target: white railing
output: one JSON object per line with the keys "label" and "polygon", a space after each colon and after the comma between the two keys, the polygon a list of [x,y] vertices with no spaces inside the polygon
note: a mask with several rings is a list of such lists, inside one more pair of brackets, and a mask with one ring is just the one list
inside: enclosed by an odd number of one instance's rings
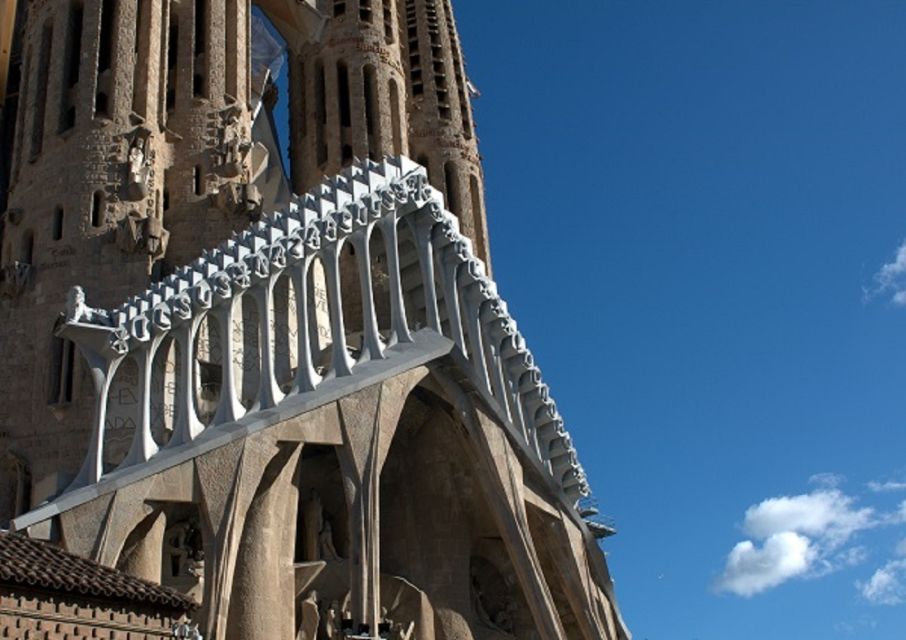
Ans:
{"label": "white railing", "polygon": [[[96,403],[92,435],[84,465],[69,490],[98,482],[103,475],[112,386],[123,363],[131,360],[130,395],[138,409],[129,448],[118,468],[140,464],[196,439],[203,432],[277,406],[288,396],[316,392],[324,379],[354,375],[359,363],[383,359],[392,345],[411,342],[414,330],[428,328],[449,338],[466,363],[468,377],[505,424],[533,453],[573,501],[589,493],[585,475],[542,376],[482,263],[472,254],[471,241],[460,234],[457,219],[443,208],[443,195],[429,185],[425,168],[403,157],[359,162],[304,196],[296,197],[287,210],[272,214],[110,312],[89,308],[79,287],[71,291],[66,317],[57,334],[76,343],[90,368],[95,386]],[[159,363],[165,350],[168,354],[173,412],[169,438],[159,445],[152,428]],[[199,413],[199,391],[204,385],[196,358],[200,348],[220,363],[219,393],[205,420]],[[285,355],[274,350],[280,323],[275,322],[275,285],[285,278],[280,308],[292,315],[296,330],[290,351],[296,367],[277,364]],[[345,326],[353,308],[356,326]],[[200,331],[212,321],[217,331]],[[296,304],[286,304],[287,290]],[[353,277],[360,285],[350,290]]]}

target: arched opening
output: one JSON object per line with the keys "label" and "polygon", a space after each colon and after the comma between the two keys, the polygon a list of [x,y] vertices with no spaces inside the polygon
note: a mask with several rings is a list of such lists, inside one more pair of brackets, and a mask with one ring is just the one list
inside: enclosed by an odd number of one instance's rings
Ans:
{"label": "arched opening", "polygon": [[352,359],[357,359],[362,349],[364,324],[363,319],[363,302],[357,257],[351,242],[346,241],[341,251],[339,261],[341,288],[341,296],[347,348],[352,351]]}
{"label": "arched opening", "polygon": [[162,447],[167,444],[173,432],[176,403],[176,390],[177,352],[175,340],[168,338],[163,341],[155,354],[152,366],[150,407],[152,435],[158,445]]}
{"label": "arched opening", "polygon": [[481,186],[478,177],[473,174],[470,177],[470,184],[471,206],[476,245],[476,254],[483,259],[488,258],[487,243],[487,239],[485,235],[485,229],[483,205],[483,197],[481,191]]}
{"label": "arched opening", "polygon": [[25,232],[22,242],[20,252],[20,262],[30,265],[33,265],[34,251],[34,233],[30,230]]}
{"label": "arched opening", "polygon": [[203,173],[201,165],[195,165],[193,168],[193,172],[192,176],[193,182],[193,190],[196,196],[200,196],[204,194],[203,181]]}
{"label": "arched opening", "polygon": [[372,230],[369,242],[371,265],[372,286],[375,309],[379,332],[385,343],[389,340],[391,333],[391,308],[390,303],[391,297],[385,238],[379,227],[375,226]]}
{"label": "arched opening", "polygon": [[299,472],[299,502],[296,531],[295,562],[337,561],[348,556],[349,550],[348,530],[349,522],[343,477],[335,447],[307,444],[303,449]]}
{"label": "arched opening", "polygon": [[393,523],[393,527],[381,527],[381,573],[390,576],[401,576],[426,593],[433,607],[437,636],[450,638],[531,637],[535,631],[529,611],[492,512],[469,438],[453,407],[441,397],[423,387],[417,387],[406,400],[380,479],[380,523]]}
{"label": "arched opening", "polygon": [[290,391],[298,369],[298,313],[295,290],[288,275],[284,274],[276,282],[274,288],[274,306],[273,315],[274,337],[274,361],[276,381],[281,390],[286,394]]}
{"label": "arched opening", "polygon": [[397,223],[400,273],[406,317],[409,328],[414,331],[424,328],[427,324],[426,309],[421,269],[415,240],[407,219],[402,219]]}
{"label": "arched opening", "polygon": [[195,369],[196,373],[195,392],[195,405],[198,418],[205,426],[210,425],[217,410],[221,397],[223,374],[223,354],[220,326],[209,313],[203,319],[197,333],[195,344]]}
{"label": "arched opening", "polygon": [[238,99],[240,90],[238,72],[238,51],[239,29],[238,6],[240,0],[226,0],[225,13],[225,26],[226,30],[225,45],[225,65],[226,93],[231,97]]}
{"label": "arched opening", "polygon": [[133,357],[127,357],[118,367],[111,383],[107,401],[107,410],[104,434],[103,459],[104,472],[107,473],[117,468],[123,461],[129,451],[135,430],[141,425],[142,402],[139,374],[139,365]]}
{"label": "arched opening", "polygon": [[333,5],[333,15],[335,18],[344,15],[346,11],[346,0],[334,0]]}

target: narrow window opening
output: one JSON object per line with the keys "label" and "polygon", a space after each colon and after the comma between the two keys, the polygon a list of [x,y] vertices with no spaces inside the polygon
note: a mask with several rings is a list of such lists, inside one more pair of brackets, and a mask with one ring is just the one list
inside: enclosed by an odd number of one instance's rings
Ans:
{"label": "narrow window opening", "polygon": [[326,76],[323,64],[319,61],[316,65],[316,79],[315,83],[316,93],[316,120],[317,124],[316,133],[316,145],[317,163],[322,166],[327,162],[328,156],[327,146],[325,136],[325,127],[327,119],[326,100]]}
{"label": "narrow window opening", "polygon": [[348,68],[345,63],[340,62],[337,69],[338,75],[338,92],[341,126],[346,127],[351,126],[351,106],[349,80]]}
{"label": "narrow window opening", "polygon": [[36,158],[41,152],[43,148],[44,125],[48,87],[48,74],[53,36],[53,28],[49,21],[43,29],[37,69],[34,70],[37,77],[34,114],[33,119],[31,145],[31,158]]}
{"label": "narrow window opening", "polygon": [[359,16],[361,21],[367,23],[372,23],[373,19],[371,4],[371,0],[359,0],[360,4],[359,7]]}
{"label": "narrow window opening", "polygon": [[150,32],[150,0],[138,0],[136,11],[135,36],[134,40],[133,93],[133,101],[132,110],[142,118],[146,117],[147,105],[147,91],[146,82],[148,67]]}
{"label": "narrow window opening", "polygon": [[391,116],[391,122],[392,130],[394,155],[400,155],[403,153],[402,144],[402,136],[400,110],[400,100],[399,93],[396,81],[391,79],[389,85]]}
{"label": "narrow window opening", "polygon": [[237,69],[238,61],[238,45],[239,31],[237,9],[238,0],[226,0],[226,7],[226,92],[230,97],[238,98],[239,90],[239,81]]}
{"label": "narrow window opening", "polygon": [[57,206],[54,210],[53,217],[52,236],[53,240],[58,241],[62,239],[63,235],[63,220],[64,220],[62,207]]}
{"label": "narrow window opening", "polygon": [[195,195],[203,195],[202,168],[200,165],[196,165],[193,169],[193,188]]}
{"label": "narrow window opening", "polygon": [[342,148],[342,162],[343,166],[348,166],[353,163],[354,155],[353,149],[351,145],[345,144]]}
{"label": "narrow window opening", "polygon": [[481,188],[478,177],[470,175],[470,186],[473,223],[480,257],[487,257],[487,239],[485,235],[486,226],[483,218],[484,217]]}
{"label": "narrow window opening", "polygon": [[64,82],[62,96],[63,103],[61,113],[60,132],[65,131],[73,127],[76,121],[76,93],[75,88],[79,82],[81,50],[84,11],[82,3],[73,3],[70,7],[68,34],[67,57],[64,63]]}
{"label": "narrow window opening", "polygon": [[75,357],[75,350],[73,341],[53,336],[51,348],[50,378],[48,396],[48,403],[52,405],[70,403],[72,399],[73,383],[73,372]]}
{"label": "narrow window opening", "polygon": [[447,162],[444,167],[445,173],[445,187],[447,203],[450,210],[456,217],[461,219],[461,206],[458,189],[459,185],[459,180],[455,165],[451,162]]}
{"label": "narrow window opening", "polygon": [[114,23],[116,0],[103,0],[101,10],[101,20],[96,81],[96,92],[94,110],[95,117],[111,117],[109,93],[111,86],[110,69],[111,69],[114,45],[113,41]]}
{"label": "narrow window opening", "polygon": [[171,1],[170,14],[170,24],[168,36],[167,67],[167,78],[166,107],[169,112],[175,107],[179,40],[179,28],[178,17],[173,14],[173,4]]}
{"label": "narrow window opening", "polygon": [[426,155],[422,155],[417,158],[417,163],[423,166],[427,171],[430,178],[430,160]]}
{"label": "narrow window opening", "polygon": [[385,34],[385,40],[387,44],[392,44],[394,41],[394,29],[393,10],[392,6],[393,0],[382,0],[383,10],[383,22]]}
{"label": "narrow window opening", "polygon": [[97,228],[103,224],[104,220],[103,218],[104,196],[101,191],[95,191],[92,197],[91,214],[91,223],[92,227]]}
{"label": "narrow window opening", "polygon": [[33,265],[34,241],[34,235],[31,231],[27,231],[23,240],[20,256],[20,261],[25,264]]}
{"label": "narrow window opening", "polygon": [[334,0],[333,13],[334,17],[338,17],[344,15],[346,11],[346,0]]}
{"label": "narrow window opening", "polygon": [[207,19],[207,9],[206,0],[195,0],[194,17],[194,53],[193,96],[198,97],[202,97],[206,95],[205,86],[206,72],[207,72],[205,55],[206,49]]}
{"label": "narrow window opening", "polygon": [[[379,117],[376,111],[376,80],[374,67],[369,65],[364,68],[364,75],[365,87],[364,96],[365,106],[366,128],[369,138],[374,136],[376,125]],[[373,145],[369,144],[370,148]]]}

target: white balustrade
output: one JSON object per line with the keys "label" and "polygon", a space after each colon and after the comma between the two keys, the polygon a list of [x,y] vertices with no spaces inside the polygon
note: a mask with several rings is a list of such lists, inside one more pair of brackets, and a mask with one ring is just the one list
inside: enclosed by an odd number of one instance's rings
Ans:
{"label": "white balustrade", "polygon": [[[120,364],[129,356],[136,361],[138,373],[134,391],[140,405],[140,419],[121,467],[141,464],[245,416],[276,407],[285,397],[317,392],[324,379],[355,376],[358,363],[383,360],[394,345],[411,342],[416,320],[407,316],[407,308],[423,309],[428,329],[448,336],[467,365],[467,375],[504,424],[538,459],[573,501],[590,492],[570,439],[531,354],[480,260],[473,256],[471,241],[460,234],[457,219],[444,209],[443,196],[428,184],[426,169],[402,156],[378,162],[360,161],[307,194],[295,197],[287,210],[275,212],[127,302],[109,312],[88,308],[80,289],[71,293],[66,322],[57,333],[76,342],[90,368],[96,391],[95,421],[84,466],[70,489],[98,482],[103,477],[105,422],[111,382]],[[172,342],[177,347],[173,434],[160,446],[152,434],[152,373],[157,353]],[[283,390],[277,380],[275,346],[275,285],[282,276],[288,278],[295,300],[296,370]],[[219,344],[209,346],[219,359],[221,370],[219,399],[207,426],[199,419],[196,398],[200,375],[195,356],[203,320],[216,323]],[[244,343],[237,339],[237,319],[243,332],[257,337],[258,380],[256,398],[247,411],[237,391],[239,373],[235,364]],[[312,289],[316,264],[322,265],[330,334],[329,357],[322,359],[317,330],[318,300]],[[414,240],[417,269],[402,276],[400,224],[408,225],[405,234]],[[352,246],[359,289],[344,288],[342,254],[347,242]],[[372,234],[379,229],[387,280],[379,288],[373,267]],[[389,296],[387,328],[379,327],[378,289]],[[346,326],[343,303],[361,309],[360,326]],[[244,296],[255,302],[256,318],[242,314]],[[356,357],[351,335],[362,341]]]}

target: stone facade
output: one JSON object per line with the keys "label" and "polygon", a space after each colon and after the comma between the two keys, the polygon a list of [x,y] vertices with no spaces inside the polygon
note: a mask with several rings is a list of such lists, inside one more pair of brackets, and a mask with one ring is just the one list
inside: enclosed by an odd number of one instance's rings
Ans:
{"label": "stone facade", "polygon": [[[550,392],[491,278],[482,174],[462,52],[449,0],[34,0],[20,3],[22,76],[10,159],[8,203],[0,243],[0,333],[8,374],[0,386],[0,525],[56,542],[81,557],[179,591],[202,603],[192,617],[209,639],[393,637],[398,639],[627,638],[598,538],[610,530],[591,521],[581,501],[591,490]],[[292,197],[273,197],[277,149],[260,131],[271,102],[268,72],[251,64],[253,9],[266,16],[288,45]]]}

